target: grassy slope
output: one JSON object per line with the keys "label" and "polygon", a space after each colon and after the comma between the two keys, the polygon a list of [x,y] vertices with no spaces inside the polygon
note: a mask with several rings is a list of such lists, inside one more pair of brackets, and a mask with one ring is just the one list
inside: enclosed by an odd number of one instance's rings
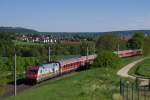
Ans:
{"label": "grassy slope", "polygon": [[150,77],[150,59],[147,59],[138,64],[129,71],[129,74],[133,75],[138,76]]}
{"label": "grassy slope", "polygon": [[84,71],[73,75],[69,77],[58,80],[57,81],[49,82],[49,84],[35,89],[25,91],[25,92],[18,94],[18,96],[16,97],[11,97],[6,99],[9,100],[111,100],[113,95],[119,92],[119,78],[116,74],[117,71],[123,66],[127,64],[128,63],[140,58],[141,57],[136,57],[132,58],[124,59],[123,62],[122,66],[120,66],[120,68],[94,68],[90,70]]}

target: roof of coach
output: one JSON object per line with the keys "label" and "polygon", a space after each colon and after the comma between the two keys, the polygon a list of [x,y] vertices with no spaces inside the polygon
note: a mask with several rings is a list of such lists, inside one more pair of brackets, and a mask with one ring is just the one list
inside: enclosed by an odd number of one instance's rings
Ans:
{"label": "roof of coach", "polygon": [[68,59],[57,61],[62,65],[68,64],[80,61],[80,57],[76,57]]}
{"label": "roof of coach", "polygon": [[133,50],[129,50],[117,51],[113,52],[117,54],[120,53],[118,54],[123,53],[124,53],[136,51],[142,51],[142,49],[137,49]]}
{"label": "roof of coach", "polygon": [[97,55],[95,54],[91,55],[87,56],[89,57],[85,56],[76,57],[69,59],[59,61],[61,65],[64,65],[76,62],[87,59],[87,58],[90,59],[96,58]]}
{"label": "roof of coach", "polygon": [[85,56],[81,56],[82,61],[83,60],[88,59],[92,59],[97,57],[97,55],[95,54],[91,55]]}
{"label": "roof of coach", "polygon": [[89,54],[88,59],[92,59],[97,57],[97,55],[95,54],[91,55],[90,56]]}

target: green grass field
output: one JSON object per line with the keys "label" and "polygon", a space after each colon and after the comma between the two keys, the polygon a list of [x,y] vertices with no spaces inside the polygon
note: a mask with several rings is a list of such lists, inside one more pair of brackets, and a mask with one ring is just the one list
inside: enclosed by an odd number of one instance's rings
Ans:
{"label": "green grass field", "polygon": [[137,76],[150,77],[150,59],[147,59],[138,64],[129,71],[129,74]]}
{"label": "green grass field", "polygon": [[15,40],[14,39],[14,43],[17,45],[40,45],[41,46],[46,44],[43,43],[38,43],[26,42]]}
{"label": "green grass field", "polygon": [[129,58],[123,59],[123,61],[122,66],[121,66],[117,68],[113,68],[109,67],[105,68],[92,68],[89,70],[84,71],[77,73],[65,78],[63,78],[59,80],[49,82],[49,84],[33,89],[27,90],[23,92],[18,94],[18,95],[19,96],[6,98],[6,100],[117,100],[112,98],[120,98],[118,97],[119,91],[119,76],[116,75],[116,73],[120,68],[129,63],[142,57],[132,57],[134,58]]}

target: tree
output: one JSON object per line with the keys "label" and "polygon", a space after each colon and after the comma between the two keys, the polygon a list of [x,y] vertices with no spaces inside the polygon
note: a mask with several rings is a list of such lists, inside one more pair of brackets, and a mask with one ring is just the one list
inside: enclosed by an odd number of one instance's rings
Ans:
{"label": "tree", "polygon": [[143,49],[144,55],[150,55],[150,46],[149,45],[150,41],[150,37],[146,37],[144,42]]}
{"label": "tree", "polygon": [[[95,44],[91,42],[86,41],[82,41],[82,42],[80,46],[80,55],[85,56],[87,55],[87,51],[88,53],[89,54],[94,54]],[[87,50],[88,47],[88,52]]]}
{"label": "tree", "polygon": [[100,36],[96,43],[97,52],[98,51],[104,50],[111,51],[116,51],[118,49],[118,45],[122,45],[119,43],[123,43],[119,41],[121,41],[121,39],[119,39],[119,37],[115,34],[106,34],[101,36]]}
{"label": "tree", "polygon": [[95,62],[94,65],[94,67],[113,67],[114,68],[120,66],[121,62],[121,60],[122,59],[118,58],[119,57],[112,52],[110,51],[102,51],[100,52],[99,52]]}
{"label": "tree", "polygon": [[144,33],[135,33],[132,38],[128,41],[127,45],[129,49],[138,49],[143,48],[144,44],[144,42],[145,38]]}
{"label": "tree", "polygon": [[88,45],[86,41],[83,41],[80,46],[80,53],[82,56],[86,56],[87,54],[87,49]]}
{"label": "tree", "polygon": [[11,56],[13,53],[14,44],[12,40],[13,39],[15,38],[15,34],[13,33],[9,33],[3,32],[5,33],[0,33],[0,55],[2,56],[6,56],[4,57],[9,56]]}

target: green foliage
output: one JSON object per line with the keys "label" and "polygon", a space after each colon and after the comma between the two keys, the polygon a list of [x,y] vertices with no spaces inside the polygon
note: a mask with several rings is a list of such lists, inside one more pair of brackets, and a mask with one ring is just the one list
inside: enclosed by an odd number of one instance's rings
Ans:
{"label": "green foliage", "polygon": [[51,55],[81,55],[79,54],[84,55],[85,52],[86,54],[86,49],[88,45],[89,50],[89,54],[92,54],[94,51],[94,44],[95,44],[94,42],[90,42],[86,41],[86,42],[79,44],[60,44],[60,43],[48,45],[18,45],[16,46],[17,54],[18,56],[27,57],[31,57],[46,56],[48,55],[48,49],[50,45],[51,51]]}
{"label": "green foliage", "polygon": [[[87,55],[87,51],[89,54],[94,54],[95,52],[95,44],[94,43],[90,43],[86,41],[82,41],[81,45],[80,46],[80,54],[83,56]],[[88,48],[88,52],[87,50]]]}
{"label": "green foliage", "polygon": [[120,66],[121,62],[121,59],[117,57],[118,56],[113,53],[109,51],[102,51],[100,52],[99,52],[95,62],[94,65],[96,67],[111,67],[115,68],[119,66]]}
{"label": "green foliage", "polygon": [[[13,66],[12,57],[7,58],[9,57],[0,57],[0,71],[6,72],[11,70]],[[0,76],[2,75],[1,73]]]}
{"label": "green foliage", "polygon": [[97,51],[104,50],[114,51],[118,50],[118,45],[120,45],[120,49],[126,48],[125,47],[125,46],[124,42],[120,39],[119,38],[116,34],[105,34],[101,36],[100,36],[96,43],[96,45]]}
{"label": "green foliage", "polygon": [[3,57],[10,56],[13,54],[14,48],[14,44],[12,40],[13,39],[15,39],[15,34],[13,33],[7,33],[3,32],[5,33],[0,33],[0,56],[5,56]]}
{"label": "green foliage", "polygon": [[137,33],[128,41],[127,45],[129,49],[143,49],[144,56],[145,55],[150,55],[150,46],[149,45],[150,41],[150,37],[146,36],[148,37],[145,37],[144,33]]}
{"label": "green foliage", "polygon": [[144,33],[135,33],[135,35],[128,41],[128,45],[127,43],[128,48],[133,49],[138,49],[143,48],[145,38]]}
{"label": "green foliage", "polygon": [[2,78],[2,80],[0,76],[0,97],[1,96],[4,94],[5,90],[5,88],[4,88],[6,84],[6,79],[4,78]]}
{"label": "green foliage", "polygon": [[150,43],[150,37],[146,37],[144,43],[143,49],[144,55],[148,55],[149,57],[150,53],[150,45],[149,47]]}

